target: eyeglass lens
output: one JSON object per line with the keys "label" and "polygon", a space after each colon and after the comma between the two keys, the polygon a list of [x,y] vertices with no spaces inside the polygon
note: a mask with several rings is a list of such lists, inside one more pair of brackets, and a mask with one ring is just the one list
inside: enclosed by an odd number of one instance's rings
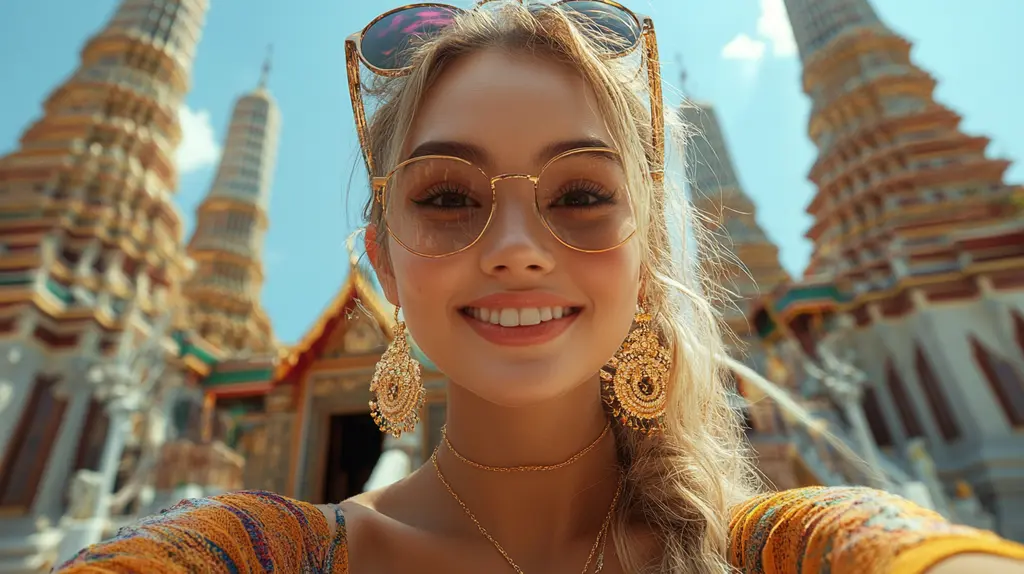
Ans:
{"label": "eyeglass lens", "polygon": [[[515,200],[504,195],[505,186],[516,184],[511,181],[497,182],[496,192],[492,193],[491,179],[477,167],[455,158],[426,157],[414,160],[398,168],[390,177],[384,191],[385,221],[389,230],[400,243],[413,252],[430,256],[442,256],[462,250],[476,241],[488,225],[495,196],[499,204]],[[537,179],[535,199],[536,211],[554,236],[569,247],[584,251],[600,251],[616,247],[629,238],[636,228],[624,173],[617,156],[609,152],[587,150],[563,156],[549,163]]]}

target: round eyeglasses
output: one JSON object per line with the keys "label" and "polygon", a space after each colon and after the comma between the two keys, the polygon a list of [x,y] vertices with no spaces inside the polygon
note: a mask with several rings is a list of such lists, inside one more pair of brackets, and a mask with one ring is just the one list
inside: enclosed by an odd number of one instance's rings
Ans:
{"label": "round eyeglasses", "polygon": [[480,239],[493,219],[498,203],[497,182],[521,178],[533,184],[535,210],[543,224],[560,243],[574,250],[590,253],[600,253],[619,247],[631,238],[637,228],[620,155],[609,148],[580,148],[559,154],[545,164],[538,175],[516,174],[489,175],[469,161],[453,156],[431,155],[412,158],[401,163],[384,177],[374,178],[375,194],[383,209],[383,218],[390,236],[409,252],[426,257],[442,257],[465,251]]}

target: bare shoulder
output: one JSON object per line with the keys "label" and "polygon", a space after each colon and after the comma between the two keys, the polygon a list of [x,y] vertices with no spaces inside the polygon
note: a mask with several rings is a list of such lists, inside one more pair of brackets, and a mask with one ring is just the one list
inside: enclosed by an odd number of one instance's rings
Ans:
{"label": "bare shoulder", "polygon": [[[422,475],[415,472],[411,475],[394,484],[347,499],[337,505],[323,505],[319,507],[334,531],[341,524],[348,552],[348,564],[351,572],[394,572],[398,571],[441,572],[458,572],[450,568],[424,569],[426,565],[439,564],[443,561],[445,552],[454,555],[459,553],[447,551],[444,541],[434,530],[432,520],[436,512],[432,499],[425,487]],[[340,509],[339,516],[335,516],[335,509]]]}
{"label": "bare shoulder", "polygon": [[329,526],[332,535],[336,533],[339,526],[339,519],[341,522],[340,526],[348,530],[349,523],[354,520],[360,522],[370,519],[376,514],[374,493],[363,493],[348,499],[338,504],[316,504],[316,508],[322,513]]}
{"label": "bare shoulder", "polygon": [[363,538],[383,528],[394,527],[401,524],[401,513],[396,511],[396,507],[416,508],[411,502],[416,498],[409,495],[407,486],[399,482],[373,491],[365,492],[347,499],[336,505],[330,504],[316,505],[324,516],[330,526],[332,534],[337,531],[340,519],[351,543],[352,535]]}

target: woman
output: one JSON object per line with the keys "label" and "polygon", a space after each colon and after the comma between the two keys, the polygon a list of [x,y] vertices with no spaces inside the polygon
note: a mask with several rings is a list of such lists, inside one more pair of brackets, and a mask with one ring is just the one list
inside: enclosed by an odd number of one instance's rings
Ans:
{"label": "woman", "polygon": [[[267,493],[236,493],[182,504],[80,554],[63,572],[225,572],[270,570],[314,572],[727,572],[730,564],[746,572],[1024,572],[1024,548],[985,533],[946,524],[939,516],[884,493],[863,489],[812,489],[757,496],[750,465],[743,453],[740,429],[726,401],[715,320],[691,257],[674,252],[669,216],[681,195],[666,189],[663,173],[664,130],[653,25],[612,2],[567,2],[551,7],[492,2],[468,12],[426,5],[386,13],[346,43],[356,121],[374,191],[367,207],[366,249],[388,299],[405,313],[371,383],[372,413],[383,431],[398,435],[414,427],[424,392],[404,335],[406,326],[424,352],[450,379],[445,438],[426,465],[392,486],[321,508]],[[359,63],[371,68],[380,104],[368,122],[363,114]]]}

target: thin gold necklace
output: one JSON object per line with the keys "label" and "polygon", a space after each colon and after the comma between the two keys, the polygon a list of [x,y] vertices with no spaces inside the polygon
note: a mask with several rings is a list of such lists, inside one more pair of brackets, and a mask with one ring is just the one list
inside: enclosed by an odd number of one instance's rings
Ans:
{"label": "thin gold necklace", "polygon": [[[490,542],[517,574],[524,574],[523,570],[517,565],[500,544],[483,526],[464,502],[457,494],[447,481],[440,469],[437,460],[437,451],[436,447],[431,456],[431,461],[435,469],[438,478],[442,483],[456,502],[460,505],[464,512],[476,526],[481,534]],[[620,472],[618,479],[616,491],[608,511],[582,570],[582,574],[587,574],[590,570],[590,566],[600,546],[601,551],[597,558],[594,573],[598,573],[603,569],[604,559],[604,549],[601,543],[606,540],[607,533],[623,486],[623,476]]]}
{"label": "thin gold necklace", "polygon": [[446,425],[442,425],[441,432],[442,440],[451,453],[462,462],[475,468],[482,470],[494,472],[540,472],[556,470],[572,464],[584,456],[597,446],[610,430],[611,422],[609,421],[596,439],[586,447],[563,462],[551,465],[528,465],[505,467],[485,465],[471,460],[465,457],[455,449],[448,439],[446,431]]}

